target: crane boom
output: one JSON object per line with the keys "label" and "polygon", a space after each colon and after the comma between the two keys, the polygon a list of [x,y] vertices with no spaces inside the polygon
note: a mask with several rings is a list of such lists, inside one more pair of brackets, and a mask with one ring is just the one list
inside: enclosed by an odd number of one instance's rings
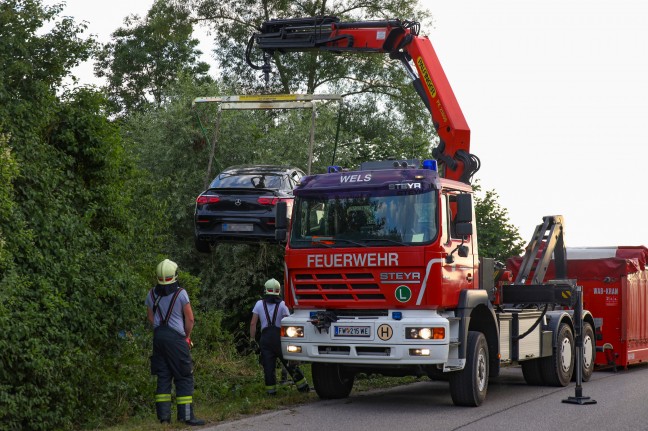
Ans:
{"label": "crane boom", "polygon": [[[470,153],[470,130],[430,40],[425,36],[419,36],[419,24],[413,21],[387,20],[342,22],[337,17],[325,16],[310,18],[275,19],[264,22],[259,31],[251,36],[246,53],[246,60],[251,67],[265,72],[267,78],[270,71],[269,58],[275,53],[313,51],[376,53],[389,54],[391,58],[400,60],[410,77],[415,88],[431,115],[434,126],[440,138],[440,143],[433,154],[444,168],[441,173],[447,178],[468,183],[479,167],[479,159]],[[251,53],[255,44],[263,51],[264,64],[260,66],[251,62]]]}

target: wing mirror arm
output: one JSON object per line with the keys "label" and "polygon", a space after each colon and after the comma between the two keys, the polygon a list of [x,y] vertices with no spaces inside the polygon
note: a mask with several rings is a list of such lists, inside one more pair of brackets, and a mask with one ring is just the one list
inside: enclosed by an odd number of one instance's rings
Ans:
{"label": "wing mirror arm", "polygon": [[445,261],[449,264],[454,262],[454,257],[453,255],[456,251],[460,257],[468,257],[469,251],[469,247],[465,245],[464,246],[467,236],[472,235],[472,222],[462,222],[456,224],[456,231],[457,235],[461,237],[461,244],[456,247],[446,256]]}

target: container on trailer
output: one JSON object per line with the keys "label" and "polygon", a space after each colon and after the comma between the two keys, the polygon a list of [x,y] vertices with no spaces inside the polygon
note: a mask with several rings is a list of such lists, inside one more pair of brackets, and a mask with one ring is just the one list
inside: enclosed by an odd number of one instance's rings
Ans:
{"label": "container on trailer", "polygon": [[[648,248],[641,246],[610,247],[567,248],[567,270],[568,278],[577,280],[577,284],[583,287],[583,307],[591,312],[595,318],[597,346],[596,366],[615,366],[626,367],[633,363],[648,362],[648,270],[646,266],[648,259]],[[511,258],[507,263],[508,268],[516,275],[519,270],[523,258]],[[547,272],[545,279],[549,280],[554,277],[553,261]]]}

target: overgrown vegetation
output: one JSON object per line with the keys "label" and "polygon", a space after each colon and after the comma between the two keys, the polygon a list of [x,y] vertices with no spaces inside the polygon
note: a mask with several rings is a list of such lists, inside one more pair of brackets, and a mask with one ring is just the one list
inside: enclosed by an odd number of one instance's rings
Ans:
{"label": "overgrown vegetation", "polygon": [[[270,15],[339,14],[368,19],[389,12],[426,18],[413,2],[336,2],[328,9],[323,2],[312,2],[312,9],[296,11],[292,2],[278,2],[272,10],[267,2],[209,1],[193,2],[193,9],[178,10],[159,0],[144,19],[130,18],[108,46],[100,47],[82,35],[86,27],[60,15],[61,6],[46,7],[41,0],[5,0],[0,8],[0,282],[0,429],[87,429],[111,426],[146,429],[152,422],[154,379],[149,373],[151,334],[145,323],[144,296],[153,283],[153,267],[166,256],[181,264],[180,283],[189,290],[198,320],[194,333],[198,413],[214,421],[310,399],[286,390],[275,402],[262,397],[262,373],[254,355],[241,355],[251,309],[266,278],[282,279],[282,248],[276,245],[219,245],[211,255],[198,255],[193,248],[192,219],[194,200],[208,178],[227,166],[242,163],[290,163],[306,167],[310,112],[224,113],[211,174],[206,172],[209,150],[215,138],[215,107],[190,108],[194,97],[259,92],[261,80],[241,64],[243,45],[251,28]],[[338,164],[352,166],[365,159],[408,156],[428,158],[436,140],[428,117],[415,114],[424,109],[395,65],[384,66],[388,59],[378,56],[354,62],[338,62],[328,57],[286,58],[268,91],[330,91],[353,96],[339,113],[337,105],[318,107],[314,172],[321,172],[330,161],[335,144]],[[497,205],[495,192],[489,192],[481,202],[480,249],[493,240],[498,257],[515,251],[517,230],[508,223],[506,212]],[[205,20],[215,26],[221,68],[217,79],[208,77],[190,34],[194,20]],[[109,77],[107,88],[99,89],[63,85],[75,65],[92,57],[97,61],[97,73]],[[370,386],[378,382],[369,377],[358,381]],[[503,234],[513,241],[502,249]],[[335,139],[339,117],[340,131],[337,144]]]}

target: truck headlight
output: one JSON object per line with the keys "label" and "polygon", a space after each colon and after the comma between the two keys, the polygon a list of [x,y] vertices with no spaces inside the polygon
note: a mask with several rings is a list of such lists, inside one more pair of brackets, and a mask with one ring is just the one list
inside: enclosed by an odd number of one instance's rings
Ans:
{"label": "truck headlight", "polygon": [[281,335],[282,337],[293,338],[303,338],[304,336],[304,330],[303,326],[282,326],[281,329]]}
{"label": "truck headlight", "polygon": [[406,327],[406,339],[428,340],[432,339],[436,340],[440,340],[445,339],[445,327]]}

